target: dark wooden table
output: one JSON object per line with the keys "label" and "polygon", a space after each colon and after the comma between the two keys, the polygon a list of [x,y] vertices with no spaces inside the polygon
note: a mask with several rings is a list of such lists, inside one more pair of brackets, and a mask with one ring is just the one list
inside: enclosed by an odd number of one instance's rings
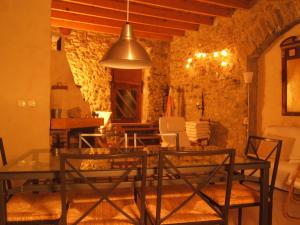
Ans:
{"label": "dark wooden table", "polygon": [[[8,194],[4,188],[4,181],[8,179],[11,180],[44,179],[52,179],[54,178],[59,179],[60,168],[59,161],[59,151],[72,152],[75,154],[79,154],[83,151],[91,151],[91,149],[56,149],[56,151],[52,151],[48,149],[42,149],[40,150],[31,150],[26,153],[13,162],[0,169],[0,225],[6,225],[6,205],[5,201],[7,194]],[[241,170],[256,169],[260,171],[260,202],[261,200],[260,209],[260,218],[259,225],[268,225],[267,217],[268,211],[268,194],[269,172],[270,164],[268,161],[249,159],[242,157],[236,157],[234,167],[235,170]],[[128,149],[92,149],[93,154],[103,154],[104,152],[109,153],[112,151],[117,152],[143,150],[148,152],[149,157],[155,157],[160,149],[156,148],[146,148]],[[13,189],[13,192],[21,192],[32,191],[34,187],[39,187],[39,185],[33,185],[29,186],[23,185]],[[148,164],[148,174],[155,173],[155,164],[153,160],[148,160],[151,164]],[[214,147],[207,146],[205,150],[209,150],[214,149]],[[195,147],[192,150],[200,149]],[[43,186],[44,190],[48,187]],[[100,166],[98,169],[101,170]]]}

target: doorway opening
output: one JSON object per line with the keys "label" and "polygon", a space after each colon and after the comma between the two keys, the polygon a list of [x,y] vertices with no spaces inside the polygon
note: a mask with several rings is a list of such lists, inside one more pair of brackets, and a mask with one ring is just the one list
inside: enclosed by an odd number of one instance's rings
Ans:
{"label": "doorway opening", "polygon": [[112,72],[111,104],[112,110],[112,123],[137,123],[141,122],[142,93],[142,70],[133,70],[113,69]]}

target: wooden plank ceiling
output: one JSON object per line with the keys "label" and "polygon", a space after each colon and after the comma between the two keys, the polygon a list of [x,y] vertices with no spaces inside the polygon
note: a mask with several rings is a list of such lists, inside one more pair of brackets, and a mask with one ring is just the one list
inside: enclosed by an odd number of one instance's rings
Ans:
{"label": "wooden plank ceiling", "polygon": [[[246,10],[252,7],[256,0],[130,0],[129,11],[129,22],[133,25],[136,36],[142,38],[163,40],[168,41],[172,40],[173,36],[183,36],[186,30],[198,31],[200,24],[212,25],[216,16],[225,17],[231,17],[236,9],[242,9]],[[122,25],[126,22],[127,6],[127,0],[52,0],[51,13],[51,26],[64,28],[64,30],[69,29],[92,31],[119,35]]]}

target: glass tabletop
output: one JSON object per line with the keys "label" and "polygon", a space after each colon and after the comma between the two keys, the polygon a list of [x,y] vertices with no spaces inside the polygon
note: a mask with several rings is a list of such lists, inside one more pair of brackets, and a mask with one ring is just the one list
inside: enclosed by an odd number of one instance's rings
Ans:
{"label": "glass tabletop", "polygon": [[[59,153],[79,154],[110,154],[127,153],[139,151],[146,151],[148,154],[148,168],[152,168],[157,166],[157,158],[158,152],[162,150],[166,150],[175,151],[175,148],[146,147],[140,147],[136,148],[73,148],[57,149],[53,150],[45,149],[38,149],[29,151],[15,160],[15,161],[1,168],[0,169],[0,173],[6,173],[47,172],[56,172],[60,170]],[[253,164],[257,165],[266,163],[262,160],[249,159],[245,157],[239,156],[235,158],[235,165],[249,165]],[[199,146],[194,146],[186,149],[181,147],[180,151],[199,151],[220,150],[220,147],[212,146],[205,146],[207,147]],[[193,158],[193,160],[185,159],[178,159],[177,163],[181,163],[183,165],[190,165],[201,162],[201,158],[197,159]],[[101,168],[101,165],[99,165],[94,168]],[[84,163],[82,167],[84,170]]]}

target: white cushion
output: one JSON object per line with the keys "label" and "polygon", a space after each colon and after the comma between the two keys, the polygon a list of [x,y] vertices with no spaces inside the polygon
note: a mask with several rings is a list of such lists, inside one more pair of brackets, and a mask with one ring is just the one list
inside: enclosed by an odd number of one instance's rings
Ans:
{"label": "white cushion", "polygon": [[[268,136],[277,135],[282,137],[282,139],[286,138],[295,138],[294,143],[291,149],[290,148],[290,153],[288,157],[287,155],[287,160],[300,160],[300,127],[294,127],[274,126],[269,126],[271,127],[267,127],[264,133],[264,135]],[[284,152],[284,147],[283,150]]]}
{"label": "white cushion", "polygon": [[[280,160],[282,160],[289,161],[291,152],[292,151],[294,146],[295,138],[289,137],[284,137],[276,135],[264,135],[265,137],[273,139],[282,140],[282,145],[281,149]],[[266,156],[273,150],[277,143],[277,142],[262,141],[260,144],[259,149],[259,154],[262,156]],[[271,157],[271,158],[275,158],[275,154],[274,153]]]}
{"label": "white cushion", "polygon": [[277,174],[275,187],[280,188],[278,189],[288,190],[289,187],[287,182],[288,180],[289,174],[296,170],[298,168],[299,164],[295,163],[291,163],[288,161],[280,161],[279,164]]}

